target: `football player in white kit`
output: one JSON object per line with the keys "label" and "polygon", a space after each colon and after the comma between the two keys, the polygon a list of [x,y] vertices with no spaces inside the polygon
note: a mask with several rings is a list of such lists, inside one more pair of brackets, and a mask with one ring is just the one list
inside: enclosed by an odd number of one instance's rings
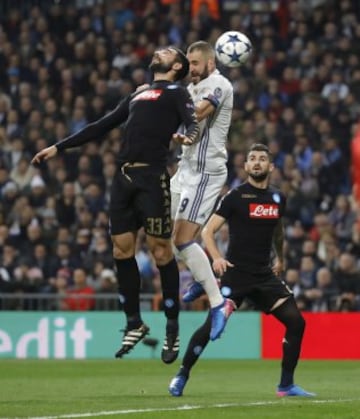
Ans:
{"label": "football player in white kit", "polygon": [[196,281],[183,296],[183,300],[189,302],[195,299],[205,291],[208,295],[211,308],[212,320],[210,339],[214,340],[219,338],[233,309],[232,303],[221,295],[217,282],[206,254],[196,240],[201,229],[211,214],[221,191],[227,179],[227,155],[226,144],[233,106],[233,89],[231,83],[216,69],[215,52],[213,48],[208,42],[198,41],[188,46],[187,55],[190,65],[191,84],[187,87],[195,104],[196,115],[201,127],[199,139],[194,145],[182,146],[182,154],[177,171],[171,180],[172,219],[174,219],[173,242],[177,250],[177,256],[182,259],[191,271]]}

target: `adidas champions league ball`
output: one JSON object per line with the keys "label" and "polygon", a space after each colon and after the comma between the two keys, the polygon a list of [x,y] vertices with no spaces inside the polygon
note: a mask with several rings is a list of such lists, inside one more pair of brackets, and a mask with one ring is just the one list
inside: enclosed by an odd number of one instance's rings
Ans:
{"label": "adidas champions league ball", "polygon": [[215,48],[216,58],[224,65],[228,67],[237,67],[242,65],[246,63],[250,56],[252,52],[252,45],[248,37],[244,34],[240,32],[236,31],[228,31],[220,35],[215,44]]}

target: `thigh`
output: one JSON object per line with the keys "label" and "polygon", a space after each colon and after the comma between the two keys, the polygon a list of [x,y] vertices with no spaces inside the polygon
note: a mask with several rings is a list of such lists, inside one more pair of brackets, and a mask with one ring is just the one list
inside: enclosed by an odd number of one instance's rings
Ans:
{"label": "thigh", "polygon": [[272,308],[278,300],[288,298],[293,295],[288,286],[274,275],[270,274],[265,279],[255,283],[249,297],[254,303],[257,308],[262,311],[266,313],[270,313]]}
{"label": "thigh", "polygon": [[113,245],[113,254],[115,259],[125,259],[135,256],[136,232],[127,232],[125,233],[111,236],[112,241]]}
{"label": "thigh", "polygon": [[151,236],[152,235],[146,235],[146,241],[147,245],[155,260],[157,266],[161,266],[165,265],[170,262],[173,258],[173,253],[170,239]]}
{"label": "thigh", "polygon": [[173,229],[173,233],[172,235],[175,246],[178,246],[187,243],[196,239],[198,235],[201,228],[199,224],[190,222],[186,220],[180,219],[176,219],[174,223]]}
{"label": "thigh", "polygon": [[180,175],[181,187],[182,185],[180,200],[176,214],[175,219],[183,219],[200,225],[204,225],[214,209],[217,200],[224,184],[225,184],[227,175],[226,174],[218,175],[213,175],[195,172],[185,168]]}
{"label": "thigh", "polygon": [[144,228],[146,234],[155,237],[168,239],[171,235],[171,205],[170,182],[170,178],[167,171],[157,172],[146,170],[141,175],[137,175],[137,183],[138,191],[135,198],[134,203],[138,219]]}
{"label": "thigh", "polygon": [[221,278],[220,291],[224,297],[229,298],[235,302],[237,307],[240,307],[245,298],[251,290],[251,283],[248,279],[247,274],[239,271],[235,268],[228,268]]}
{"label": "thigh", "polygon": [[113,179],[111,190],[111,197],[109,211],[110,235],[119,235],[128,232],[135,231],[139,228],[139,224],[133,204],[134,197],[136,193],[136,188],[133,182],[127,178],[119,171],[117,171]]}
{"label": "thigh", "polygon": [[221,279],[221,291],[224,297],[231,298],[236,304],[239,307],[245,298],[250,300],[254,304],[256,309],[268,313],[277,301],[282,298],[287,298],[293,294],[286,284],[271,273],[269,274],[254,274],[238,270],[235,268],[230,268],[225,273]]}

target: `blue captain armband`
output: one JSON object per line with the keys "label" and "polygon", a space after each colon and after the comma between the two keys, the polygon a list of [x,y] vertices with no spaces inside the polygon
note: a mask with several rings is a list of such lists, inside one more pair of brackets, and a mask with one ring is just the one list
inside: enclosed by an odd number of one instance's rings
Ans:
{"label": "blue captain armband", "polygon": [[214,95],[213,94],[209,94],[208,96],[202,98],[203,100],[207,100],[216,108],[218,107],[220,102],[219,102],[218,98]]}

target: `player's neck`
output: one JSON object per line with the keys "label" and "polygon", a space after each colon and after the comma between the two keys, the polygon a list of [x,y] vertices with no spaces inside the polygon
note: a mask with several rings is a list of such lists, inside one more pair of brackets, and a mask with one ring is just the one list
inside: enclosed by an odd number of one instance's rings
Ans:
{"label": "player's neck", "polygon": [[249,176],[247,180],[248,183],[252,186],[259,189],[266,189],[268,186],[268,179],[262,180],[264,181],[259,181],[259,182],[255,180]]}
{"label": "player's neck", "polygon": [[168,73],[154,73],[154,77],[153,81],[167,81],[172,82],[174,81],[173,78],[172,74]]}

